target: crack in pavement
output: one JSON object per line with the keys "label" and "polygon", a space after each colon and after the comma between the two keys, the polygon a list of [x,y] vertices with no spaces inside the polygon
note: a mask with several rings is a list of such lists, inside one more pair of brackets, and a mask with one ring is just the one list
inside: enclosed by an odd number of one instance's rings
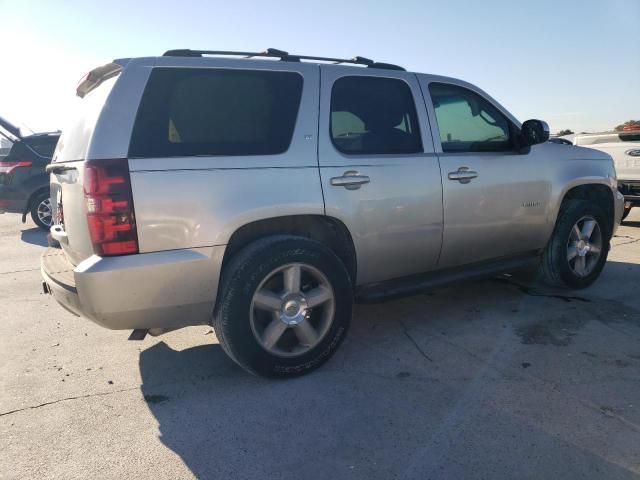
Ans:
{"label": "crack in pavement", "polygon": [[514,287],[523,293],[529,296],[553,298],[562,300],[568,303],[572,301],[578,301],[588,303],[592,301],[584,297],[550,293],[544,293],[540,291],[534,290],[534,289],[503,277],[490,279],[495,282],[509,285]]}
{"label": "crack in pavement", "polygon": [[[508,378],[509,374],[518,378],[528,378],[544,386],[549,387],[552,391],[564,396],[592,411],[604,414],[602,407],[587,399],[579,397],[563,389],[564,385],[529,372],[525,373],[511,366],[496,365],[492,362],[475,353],[467,348],[452,341],[446,338],[436,338],[436,341],[441,341],[467,354],[498,374],[503,378]],[[606,416],[614,418],[635,432],[640,434],[640,425],[614,412],[607,412]]]}
{"label": "crack in pavement", "polygon": [[38,271],[41,269],[39,268],[34,268],[30,269],[24,269],[4,272],[0,272],[0,275],[11,274],[16,273],[29,272],[34,271]]}
{"label": "crack in pavement", "polygon": [[[612,245],[612,246],[617,247],[632,244],[640,242],[640,238],[638,238],[627,242],[617,243]],[[624,237],[627,238],[634,238],[632,237]]]}
{"label": "crack in pavement", "polygon": [[0,417],[32,409],[37,409],[46,406],[56,404],[61,402],[94,397],[111,395],[113,394],[135,390],[139,390],[141,388],[138,386],[134,387],[123,389],[107,392],[102,392],[68,397],[35,405],[0,413]]}
{"label": "crack in pavement", "polygon": [[407,326],[406,326],[402,320],[398,320],[398,322],[402,327],[405,335],[410,341],[421,355],[426,359],[431,362],[433,362],[433,359],[426,354],[422,349],[417,342],[412,336],[409,331]]}

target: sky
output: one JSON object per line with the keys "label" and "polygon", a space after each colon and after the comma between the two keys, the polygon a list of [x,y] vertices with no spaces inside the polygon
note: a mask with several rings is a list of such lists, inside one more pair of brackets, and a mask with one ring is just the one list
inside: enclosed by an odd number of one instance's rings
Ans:
{"label": "sky", "polygon": [[301,54],[348,58],[358,55],[404,66],[407,70],[462,78],[485,90],[522,121],[532,117],[547,120],[553,133],[566,128],[579,132],[608,130],[629,119],[640,119],[640,0],[388,0],[256,1],[144,0],[74,1],[0,0],[0,116],[38,131],[62,129],[80,100],[74,95],[77,83],[89,70],[117,58],[159,55],[169,49],[180,48],[259,51],[271,47]]}

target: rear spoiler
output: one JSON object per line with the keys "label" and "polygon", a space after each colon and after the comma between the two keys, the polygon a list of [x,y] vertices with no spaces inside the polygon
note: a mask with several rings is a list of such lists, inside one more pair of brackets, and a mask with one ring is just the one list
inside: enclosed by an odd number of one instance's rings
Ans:
{"label": "rear spoiler", "polygon": [[12,124],[6,120],[4,118],[0,117],[0,127],[2,128],[17,139],[22,139],[19,128]]}
{"label": "rear spoiler", "polygon": [[80,81],[76,89],[76,93],[78,97],[82,98],[106,80],[116,76],[120,73],[128,61],[128,59],[122,60],[115,60],[111,63],[95,68],[85,75]]}

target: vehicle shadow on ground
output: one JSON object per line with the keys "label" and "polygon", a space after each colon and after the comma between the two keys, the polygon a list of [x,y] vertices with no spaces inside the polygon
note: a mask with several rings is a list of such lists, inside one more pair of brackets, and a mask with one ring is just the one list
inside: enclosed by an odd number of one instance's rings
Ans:
{"label": "vehicle shadow on ground", "polygon": [[[509,318],[544,302],[558,309],[550,314],[532,313],[528,320],[555,329],[554,318],[561,319],[577,309],[588,312],[594,305],[575,296],[558,297],[544,292],[520,290],[513,279],[495,279],[378,305],[358,306],[350,335],[333,359],[312,374],[289,380],[268,380],[251,376],[235,365],[217,343],[176,351],[162,341],[141,352],[139,363],[143,384],[140,390],[157,422],[162,443],[178,455],[197,478],[367,478],[512,478],[532,474],[538,478],[636,478],[624,461],[617,462],[580,439],[579,429],[566,431],[556,425],[567,424],[566,416],[577,415],[576,422],[593,420],[579,417],[574,407],[547,404],[553,393],[521,367],[520,350],[542,351],[540,359],[525,357],[535,364],[554,354],[565,359],[567,348],[585,326],[562,323],[557,329],[572,334],[567,342],[551,343],[545,335],[517,336],[517,318],[509,328]],[[621,269],[638,271],[638,265],[619,264],[608,270],[617,276]],[[560,361],[553,370],[565,369],[568,376],[577,373]],[[496,372],[489,363],[508,370],[506,376]]]}
{"label": "vehicle shadow on ground", "polygon": [[629,227],[633,227],[637,228],[640,227],[640,220],[637,221],[633,220],[625,220],[622,224],[622,226]]}
{"label": "vehicle shadow on ground", "polygon": [[47,235],[48,233],[37,227],[36,227],[21,231],[21,240],[26,243],[32,244],[45,247],[48,246]]}

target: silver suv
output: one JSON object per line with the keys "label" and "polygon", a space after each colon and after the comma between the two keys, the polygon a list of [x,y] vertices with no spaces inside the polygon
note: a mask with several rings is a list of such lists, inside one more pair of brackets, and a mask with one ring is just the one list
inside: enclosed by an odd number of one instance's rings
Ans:
{"label": "silver suv", "polygon": [[63,134],[49,169],[55,224],[51,231],[52,245],[42,257],[44,288],[65,308],[110,329],[134,329],[131,339],[187,326],[212,324],[225,352],[248,371],[268,377],[302,374],[319,366],[333,354],[347,334],[354,300],[373,301],[432,288],[452,281],[495,274],[536,262],[546,282],[573,288],[586,287],[601,273],[623,206],[611,157],[595,150],[549,143],[546,123],[533,119],[522,124],[489,95],[471,84],[451,78],[406,72],[403,68],[358,57],[348,60],[299,56],[271,49],[261,53],[173,50],[160,57],[118,60],[92,70],[78,87],[82,112]]}

